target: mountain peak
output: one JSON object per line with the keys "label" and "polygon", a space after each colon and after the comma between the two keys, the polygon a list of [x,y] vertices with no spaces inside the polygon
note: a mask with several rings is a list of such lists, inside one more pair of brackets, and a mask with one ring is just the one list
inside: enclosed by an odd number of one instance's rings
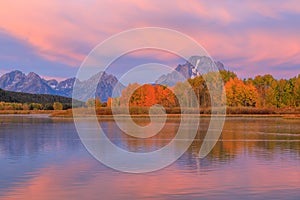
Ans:
{"label": "mountain peak", "polygon": [[[18,70],[14,70],[1,76],[0,79],[0,88],[10,91],[30,93],[37,94],[45,94],[58,95],[68,97],[72,97],[74,82],[78,79],[74,78],[70,78],[60,82],[54,79],[49,80],[45,80],[41,78],[37,73],[31,72],[27,75],[22,72]],[[87,87],[93,83],[97,82],[96,96],[99,96],[101,99],[101,101],[107,101],[108,97],[111,97],[113,89],[115,86],[120,93],[124,86],[120,84],[116,77],[112,75],[105,72],[99,72],[85,81],[79,82],[83,85],[87,86]]]}
{"label": "mountain peak", "polygon": [[27,78],[32,79],[41,79],[41,77],[37,74],[33,72],[30,72],[27,76]]}
{"label": "mountain peak", "polygon": [[[186,80],[186,79],[193,78],[202,74],[212,71],[220,70],[224,70],[224,65],[220,62],[214,62],[210,57],[204,56],[191,56],[188,61],[187,60],[185,64],[180,64],[175,68],[175,72],[172,72],[166,75],[161,75],[163,76],[159,77],[158,80],[154,83],[159,84],[172,86],[174,85],[178,82],[182,82]],[[182,76],[178,75],[181,74]]]}
{"label": "mountain peak", "polygon": [[19,70],[14,70],[8,73],[6,74],[25,74]]}

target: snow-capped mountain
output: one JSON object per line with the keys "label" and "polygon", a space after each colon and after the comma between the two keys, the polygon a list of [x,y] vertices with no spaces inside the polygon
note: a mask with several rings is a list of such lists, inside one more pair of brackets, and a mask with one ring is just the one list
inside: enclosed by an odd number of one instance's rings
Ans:
{"label": "snow-capped mountain", "polygon": [[[39,94],[47,94],[58,95],[68,97],[72,97],[74,83],[77,81],[80,91],[82,91],[78,97],[81,101],[91,97],[91,94],[95,94],[103,102],[107,101],[108,97],[112,97],[114,88],[115,88],[115,96],[120,95],[122,90],[125,86],[120,83],[116,77],[105,72],[100,72],[86,80],[80,81],[75,78],[70,78],[60,82],[54,79],[50,80],[45,80],[35,73],[31,72],[27,75],[20,71],[16,70],[5,74],[0,77],[0,88],[11,91]],[[224,70],[224,65],[220,62],[214,62],[209,57],[203,56],[193,56],[184,64],[180,64],[174,69],[180,73],[173,72],[162,76],[154,83],[157,84],[173,86],[178,82],[182,82],[189,78],[193,78],[207,72],[211,71],[212,69],[217,70]],[[93,92],[91,86],[94,82],[98,82],[96,92]]]}
{"label": "snow-capped mountain", "polygon": [[6,74],[0,77],[0,88],[11,91],[20,92],[32,93],[39,94],[52,94],[57,95],[57,92],[51,88],[51,86],[43,79],[38,75],[32,72],[31,72],[27,75],[26,75],[20,71],[16,70]]}
{"label": "snow-capped mountain", "polygon": [[[30,93],[37,94],[48,94],[64,96],[68,97],[72,97],[73,87],[74,83],[76,79],[74,78],[70,78],[60,82],[54,79],[50,80],[46,80],[42,78],[37,74],[33,72],[31,72],[27,75],[20,71],[16,70],[5,74],[0,77],[0,88],[11,91]],[[102,75],[100,80],[93,77],[87,80],[78,83],[82,85],[87,85],[92,81],[97,81],[99,80],[96,91],[96,96],[100,97],[101,101],[107,101],[108,97],[111,97],[115,85],[117,93],[121,94],[121,91],[124,87],[117,79],[115,76],[108,74],[104,72],[99,73]]]}
{"label": "snow-capped mountain", "polygon": [[193,78],[202,74],[206,73],[210,71],[219,70],[225,70],[223,63],[219,62],[213,62],[211,58],[204,56],[193,56],[184,64],[180,64],[174,69],[176,70],[166,75],[162,75],[160,78],[159,76],[158,80],[154,83],[159,84],[172,86],[174,85],[178,82],[182,82],[186,80],[186,79]]}

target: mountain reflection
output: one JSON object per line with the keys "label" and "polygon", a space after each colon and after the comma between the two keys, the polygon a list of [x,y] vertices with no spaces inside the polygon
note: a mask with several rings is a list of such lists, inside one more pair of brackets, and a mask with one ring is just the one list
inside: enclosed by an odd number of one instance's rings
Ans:
{"label": "mountain reflection", "polygon": [[[119,199],[141,199],[145,198],[162,199],[198,199],[213,195],[214,199],[227,198],[238,199],[239,195],[249,194],[249,199],[258,194],[270,197],[284,198],[287,193],[292,197],[299,196],[300,174],[299,168],[300,164],[300,125],[299,120],[289,120],[278,118],[239,118],[231,117],[227,118],[222,134],[212,151],[205,159],[199,159],[197,156],[209,124],[209,118],[201,118],[199,129],[194,141],[186,153],[172,165],[160,171],[136,175],[118,172],[108,168],[97,161],[85,150],[76,132],[72,119],[57,119],[30,117],[0,117],[1,128],[0,133],[0,199]],[[116,125],[113,120],[101,120],[100,124],[113,143],[123,149],[134,152],[147,152],[160,149],[171,141],[177,132],[180,120],[176,119],[169,119],[163,129],[155,136],[145,139],[138,139],[124,134]],[[142,124],[146,122],[141,119],[136,122]]]}
{"label": "mountain reflection", "polygon": [[0,153],[5,155],[11,159],[17,159],[23,156],[34,156],[39,154],[45,152],[57,151],[61,149],[70,150],[70,151],[75,150],[81,147],[81,143],[76,133],[75,128],[73,124],[70,120],[66,121],[59,121],[47,118],[13,117],[2,117],[1,121],[0,140]]}
{"label": "mountain reflection", "polygon": [[[289,150],[299,154],[300,144],[300,127],[299,120],[287,120],[278,118],[274,119],[244,118],[246,119],[236,118],[227,118],[220,138],[216,145],[208,157],[224,160],[234,159],[234,157],[243,152],[254,153],[256,149],[262,148],[272,152],[279,150]],[[59,119],[27,117],[1,117],[0,144],[0,153],[12,159],[17,159],[25,155],[32,156],[45,152],[51,152],[60,150],[69,151],[75,151],[83,147],[78,136],[74,125],[72,119]],[[152,137],[143,139],[130,136],[120,130],[113,120],[101,120],[100,124],[109,139],[116,145],[129,151],[136,152],[147,152],[156,150],[161,148],[168,144],[175,136],[178,130],[180,123],[180,119],[169,119],[161,131],[156,135]],[[189,156],[197,155],[200,148],[209,125],[209,118],[201,118],[200,123],[199,130],[192,144],[188,150]],[[138,123],[143,124],[142,118]]]}

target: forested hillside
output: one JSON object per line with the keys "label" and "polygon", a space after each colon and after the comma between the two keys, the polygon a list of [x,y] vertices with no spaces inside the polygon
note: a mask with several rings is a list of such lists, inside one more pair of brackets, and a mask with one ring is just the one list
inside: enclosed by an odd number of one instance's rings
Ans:
{"label": "forested hillside", "polygon": [[15,92],[7,91],[0,89],[0,101],[5,102],[27,103],[41,103],[41,104],[58,102],[63,103],[72,103],[72,99],[70,98],[60,96],[43,94],[31,94],[27,93]]}
{"label": "forested hillside", "polygon": [[[7,91],[0,89],[0,110],[44,110],[63,109],[67,109],[72,107],[72,99],[70,98],[59,96],[53,95],[39,94],[35,94],[16,92]],[[78,101],[76,104],[79,106],[83,106],[85,104],[82,102]]]}

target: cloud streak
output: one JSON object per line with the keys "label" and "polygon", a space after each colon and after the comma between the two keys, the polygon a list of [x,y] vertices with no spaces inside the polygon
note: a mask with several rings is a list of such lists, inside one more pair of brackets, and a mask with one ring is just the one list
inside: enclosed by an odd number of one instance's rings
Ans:
{"label": "cloud streak", "polygon": [[[60,1],[45,1],[31,0],[30,2],[14,1],[8,1],[2,2],[0,17],[0,28],[14,37],[27,42],[34,53],[43,59],[72,67],[78,67],[84,58],[93,47],[110,36],[126,29],[147,26],[158,26],[175,29],[188,35],[195,39],[208,50],[212,57],[222,61],[232,69],[242,76],[249,76],[266,71],[275,72],[277,77],[281,76],[279,68],[300,65],[300,27],[295,25],[300,23],[300,8],[296,0],[280,1],[222,1],[218,2],[204,1],[191,1],[187,2],[179,1],[164,1],[134,0],[114,2],[106,0],[102,1],[76,1],[72,3]],[[292,76],[300,71],[295,67],[295,71],[285,72],[285,76]]]}

